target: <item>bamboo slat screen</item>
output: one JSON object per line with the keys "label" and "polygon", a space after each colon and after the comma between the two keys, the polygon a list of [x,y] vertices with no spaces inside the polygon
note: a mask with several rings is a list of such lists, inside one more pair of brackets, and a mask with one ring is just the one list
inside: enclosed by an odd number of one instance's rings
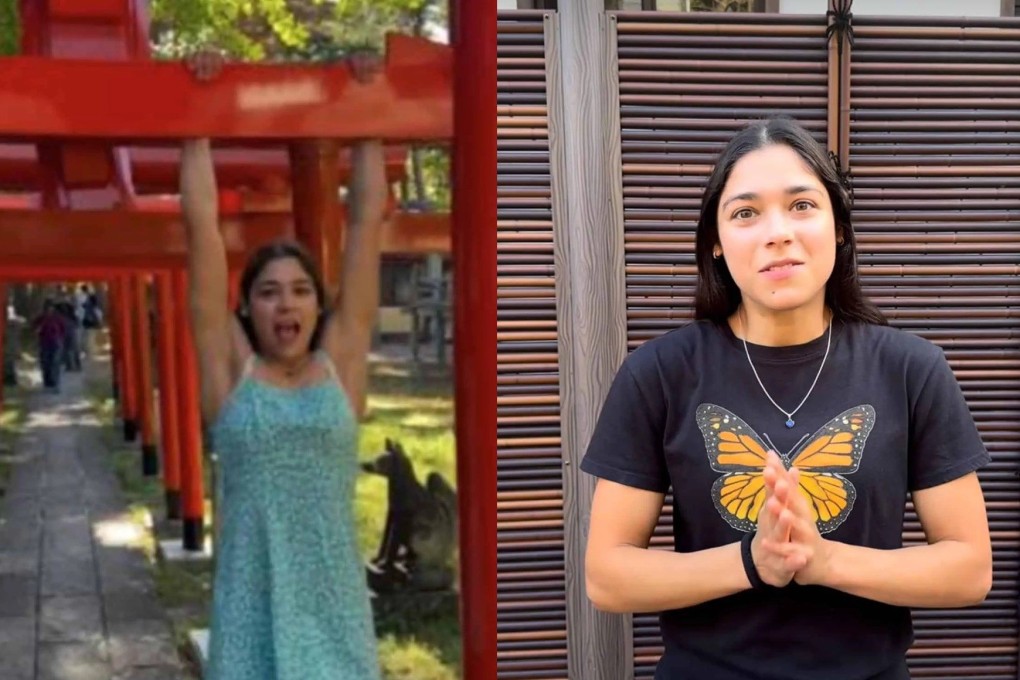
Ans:
{"label": "bamboo slat screen", "polygon": [[[994,590],[982,606],[960,611],[915,611],[916,643],[909,658],[913,678],[968,679],[1017,679],[1017,597],[1020,550],[1020,317],[1020,49],[1020,19],[902,19],[854,17],[855,35],[851,66],[850,164],[855,192],[854,224],[858,234],[862,278],[868,295],[884,309],[892,324],[941,344],[960,382],[994,463],[979,474],[986,496],[994,550]],[[912,544],[924,540],[920,525],[909,503],[905,540]]]}
{"label": "bamboo slat screen", "polygon": [[[985,605],[960,611],[915,611],[917,641],[909,656],[913,678],[992,680],[1018,677],[1018,573],[1020,569],[1020,252],[1020,19],[896,19],[855,16],[850,78],[849,160],[856,196],[854,217],[865,289],[897,327],[933,340],[945,349],[994,461],[981,475],[994,541],[994,588]],[[623,174],[628,344],[632,348],[691,319],[695,275],[694,232],[701,195],[712,161],[732,134],[748,120],[779,112],[794,116],[824,144],[830,90],[825,18],[758,14],[682,14],[622,12],[610,16],[616,22]],[[517,11],[499,14],[498,263],[499,678],[566,678],[561,471],[555,301],[542,13]],[[635,616],[634,649],[636,678],[650,678],[662,648],[656,616]],[[659,548],[671,548],[670,498],[652,542]],[[905,538],[908,545],[923,538],[909,502]]]}
{"label": "bamboo slat screen", "polygon": [[[781,112],[797,118],[824,145],[826,137],[828,66],[824,16],[811,18],[739,14],[618,13],[617,17],[623,175],[628,339],[630,349],[691,319],[695,280],[694,237],[702,191],[714,158],[733,134],[749,120]],[[657,616],[634,616],[635,677],[651,678],[662,649]],[[671,500],[669,496],[653,539],[654,547],[672,548]]]}
{"label": "bamboo slat screen", "polygon": [[549,680],[567,678],[563,545],[562,476],[559,418],[559,386],[553,253],[553,233],[546,91],[544,23],[542,11],[513,11],[498,13],[497,78],[497,185],[497,365],[498,377],[497,432],[498,573],[497,577],[498,677],[502,680],[522,678]]}

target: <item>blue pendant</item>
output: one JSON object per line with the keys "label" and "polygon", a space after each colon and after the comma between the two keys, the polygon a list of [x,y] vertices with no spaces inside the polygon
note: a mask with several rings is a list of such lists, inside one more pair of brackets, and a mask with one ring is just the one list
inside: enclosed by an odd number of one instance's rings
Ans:
{"label": "blue pendant", "polygon": [[785,424],[786,424],[787,428],[791,428],[792,429],[795,425],[795,423],[792,419],[792,418],[787,420]]}

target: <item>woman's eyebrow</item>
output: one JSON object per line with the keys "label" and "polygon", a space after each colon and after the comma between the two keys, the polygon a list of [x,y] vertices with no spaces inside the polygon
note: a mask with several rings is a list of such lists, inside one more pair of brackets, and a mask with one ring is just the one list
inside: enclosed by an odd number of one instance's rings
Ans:
{"label": "woman's eyebrow", "polygon": [[721,205],[724,210],[728,204],[736,201],[747,200],[752,201],[758,199],[758,195],[752,192],[747,192],[734,196],[727,200]]}
{"label": "woman's eyebrow", "polygon": [[816,193],[821,194],[820,190],[813,186],[806,185],[802,185],[789,188],[785,191],[787,195],[793,195],[801,193],[813,192]]}
{"label": "woman's eyebrow", "polygon": [[[752,192],[746,192],[732,197],[727,200],[721,205],[724,210],[728,204],[735,201],[747,200],[750,201],[756,200],[760,197]],[[809,192],[822,193],[817,188],[807,185],[800,185],[786,189],[785,193],[788,195],[795,195],[801,193]]]}

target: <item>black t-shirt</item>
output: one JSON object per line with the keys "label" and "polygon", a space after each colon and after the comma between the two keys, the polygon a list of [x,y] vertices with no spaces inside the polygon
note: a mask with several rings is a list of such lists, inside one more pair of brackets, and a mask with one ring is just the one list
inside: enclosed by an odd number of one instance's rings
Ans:
{"label": "black t-shirt", "polygon": [[[581,469],[594,475],[637,488],[664,493],[672,487],[675,551],[692,552],[733,543],[756,525],[763,451],[773,449],[801,468],[804,488],[810,492],[824,538],[879,549],[901,548],[906,493],[946,483],[985,465],[989,459],[960,389],[940,347],[917,336],[882,325],[834,322],[830,352],[813,391],[787,427],[787,417],[770,402],[752,372],[743,345],[727,325],[699,320],[645,343],[626,358],[609,391]],[[660,615],[665,651],[655,678],[662,680],[702,679],[853,680],[907,678],[904,655],[914,639],[909,609],[883,604],[824,587],[791,585],[781,589],[751,590]],[[806,396],[825,354],[827,334],[805,344],[785,347],[747,346],[762,383],[776,402],[789,412]]]}

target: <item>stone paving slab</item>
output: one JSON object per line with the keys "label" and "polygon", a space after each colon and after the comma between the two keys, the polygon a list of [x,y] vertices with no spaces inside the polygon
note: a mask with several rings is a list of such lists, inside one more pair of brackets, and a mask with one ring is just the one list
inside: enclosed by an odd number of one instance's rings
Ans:
{"label": "stone paving slab", "polygon": [[165,617],[165,611],[154,592],[127,592],[105,593],[103,597],[107,621],[114,622],[134,621],[159,619]]}
{"label": "stone paving slab", "polygon": [[148,566],[142,556],[138,552],[121,548],[116,548],[100,554],[99,559],[100,588],[105,597],[117,594],[149,594],[154,592],[154,585]]}
{"label": "stone paving slab", "polygon": [[0,620],[0,657],[3,661],[4,678],[11,680],[33,680],[35,675],[36,625],[36,619],[32,618],[8,618]]}
{"label": "stone paving slab", "polygon": [[0,575],[15,575],[32,576],[38,573],[40,569],[40,556],[38,550],[11,550],[0,551]]}
{"label": "stone paving slab", "polygon": [[37,552],[41,549],[42,527],[41,522],[36,518],[30,518],[26,520],[19,520],[11,518],[4,518],[0,523],[0,550],[6,551],[14,551]]}
{"label": "stone paving slab", "polygon": [[113,675],[104,641],[93,642],[57,643],[40,643],[38,653],[39,664],[37,680],[108,680]]}
{"label": "stone paving slab", "polygon": [[43,597],[59,595],[96,595],[98,590],[95,561],[90,557],[61,560],[47,560],[42,568],[41,589],[40,593]]}
{"label": "stone paving slab", "polygon": [[11,483],[0,505],[0,652],[2,680],[186,680],[168,617],[157,597],[147,558],[128,541],[137,530],[127,517],[124,498],[90,406],[82,397],[81,374],[68,374],[61,395],[29,394],[27,430],[14,447]]}
{"label": "stone paving slab", "polygon": [[109,638],[109,648],[112,667],[115,673],[125,672],[133,668],[155,666],[165,666],[175,664],[178,659],[174,640],[169,626],[166,622],[155,620],[153,621],[135,621],[131,627],[124,627],[127,632],[111,632]]}
{"label": "stone paving slab", "polygon": [[40,609],[39,639],[43,642],[78,641],[100,641],[104,636],[104,627],[102,617],[102,603],[97,595],[86,596],[56,596],[42,599]]}
{"label": "stone paving slab", "polygon": [[4,515],[4,519],[13,523],[21,521],[38,519],[42,512],[42,503],[37,497],[21,496],[10,500],[5,504]]}
{"label": "stone paving slab", "polygon": [[37,575],[7,574],[9,575],[0,575],[0,619],[9,618],[31,618],[35,616],[36,608],[36,595],[38,586]]}

